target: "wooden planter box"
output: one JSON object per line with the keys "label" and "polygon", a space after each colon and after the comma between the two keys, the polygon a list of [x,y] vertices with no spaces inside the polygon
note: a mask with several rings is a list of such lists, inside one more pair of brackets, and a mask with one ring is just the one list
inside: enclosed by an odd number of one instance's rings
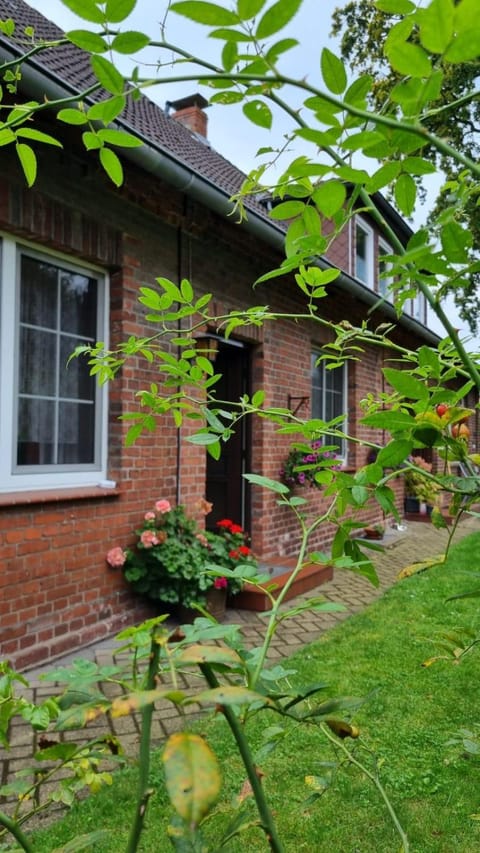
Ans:
{"label": "wooden planter box", "polygon": [[[329,565],[323,565],[310,563],[304,566],[288,591],[285,600],[289,600],[309,591],[333,578],[333,567]],[[231,603],[234,608],[263,612],[272,608],[269,598],[262,590],[255,587],[250,584],[246,584],[240,593],[232,598]],[[276,588],[273,592],[275,599],[289,579],[296,564],[295,558],[280,558],[275,564],[275,570],[280,570],[280,574],[275,574],[266,585],[275,584]],[[268,571],[269,566],[261,566],[259,572]],[[285,571],[281,572],[282,567]]]}

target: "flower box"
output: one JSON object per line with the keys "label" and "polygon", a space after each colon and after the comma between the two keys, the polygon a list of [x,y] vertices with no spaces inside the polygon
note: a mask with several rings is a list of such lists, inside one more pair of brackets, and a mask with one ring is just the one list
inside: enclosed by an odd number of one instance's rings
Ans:
{"label": "flower box", "polygon": [[[285,601],[310,591],[333,578],[333,567],[329,565],[310,563],[304,565],[285,597]],[[271,608],[270,600],[264,591],[252,585],[247,583],[231,602],[234,608],[263,612]],[[274,565],[269,564],[259,565],[259,572],[264,573],[273,568],[271,583],[277,585],[272,595],[276,598],[288,581],[296,564],[295,558],[279,558]]]}

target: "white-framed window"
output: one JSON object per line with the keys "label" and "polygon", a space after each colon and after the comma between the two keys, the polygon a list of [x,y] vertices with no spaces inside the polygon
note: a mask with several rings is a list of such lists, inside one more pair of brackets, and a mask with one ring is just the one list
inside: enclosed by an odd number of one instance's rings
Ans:
{"label": "white-framed window", "polygon": [[374,285],[374,233],[372,228],[360,217],[356,215],[355,220],[355,277],[373,289]]}
{"label": "white-framed window", "polygon": [[107,341],[107,315],[108,281],[101,271],[13,240],[9,236],[0,237],[0,448],[0,492],[71,487],[95,484],[106,477],[106,391],[90,376],[86,359],[76,358],[68,362],[69,356],[77,345],[94,343],[98,340]]}
{"label": "white-framed window", "polygon": [[383,256],[390,255],[394,252],[391,247],[386,241],[379,237],[378,244],[378,291],[381,296],[389,301],[393,301],[393,296],[390,287],[393,282],[394,278],[391,272],[392,264],[387,261]]}
{"label": "white-framed window", "polygon": [[[348,401],[347,396],[347,369],[346,365],[328,369],[328,361],[320,360],[321,352],[313,350],[311,354],[311,415],[313,419],[328,421],[343,415],[345,421],[338,427],[347,430]],[[347,448],[345,439],[332,438],[331,444],[338,444],[337,455],[344,460],[346,459]],[[328,437],[324,443],[330,444]]]}

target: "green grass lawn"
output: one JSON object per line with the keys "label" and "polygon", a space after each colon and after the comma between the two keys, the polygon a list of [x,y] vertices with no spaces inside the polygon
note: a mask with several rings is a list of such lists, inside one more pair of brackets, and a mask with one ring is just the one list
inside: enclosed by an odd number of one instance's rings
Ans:
{"label": "green grass lawn", "polygon": [[[287,664],[297,671],[293,683],[327,681],[330,695],[370,696],[352,719],[360,727],[362,742],[373,750],[381,764],[381,778],[415,853],[471,853],[480,848],[480,825],[471,816],[480,811],[480,763],[463,755],[462,747],[447,743],[460,728],[471,729],[480,717],[479,675],[480,653],[475,648],[456,665],[443,660],[425,669],[421,662],[439,652],[431,640],[441,632],[464,626],[479,630],[476,599],[447,602],[448,596],[480,585],[464,571],[480,571],[480,534],[473,534],[455,546],[447,563],[398,583],[366,611],[347,620],[292,657]],[[314,804],[305,802],[311,793],[305,784],[305,777],[324,773],[321,762],[336,760],[335,751],[316,726],[291,727],[287,736],[277,750],[261,760],[265,786],[278,822],[286,853],[326,851],[333,853],[387,853],[400,850],[400,843],[377,789],[352,765],[341,768],[332,786]],[[95,853],[116,853],[124,849],[136,783],[136,770],[119,771],[111,788],[75,806],[63,820],[34,834],[34,853],[49,853],[76,835],[101,826],[113,830],[105,842],[96,842]],[[244,773],[223,718],[219,715],[196,723],[196,730],[204,733],[222,761],[224,782],[223,797],[207,827],[212,851],[216,851],[220,832],[228,818],[229,806],[243,787]],[[171,849],[165,832],[171,813],[163,788],[159,754],[153,756],[152,782],[157,791],[152,798],[141,850],[159,853]],[[264,851],[268,848],[261,832],[253,829],[225,848],[232,853]],[[249,724],[250,740],[259,749],[265,728],[280,721],[263,712]],[[358,757],[364,756],[360,742],[346,741]]]}

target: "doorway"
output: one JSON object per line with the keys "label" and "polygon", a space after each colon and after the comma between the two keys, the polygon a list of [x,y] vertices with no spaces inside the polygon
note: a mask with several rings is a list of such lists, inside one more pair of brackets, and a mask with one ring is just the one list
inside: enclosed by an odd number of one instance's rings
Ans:
{"label": "doorway", "polygon": [[[224,518],[228,518],[245,528],[250,530],[250,508],[248,484],[242,476],[249,468],[249,423],[245,417],[237,424],[234,434],[222,447],[220,459],[215,460],[207,454],[206,479],[206,499],[214,505],[206,520],[209,528],[215,528],[216,522]],[[230,408],[229,404],[239,400],[242,395],[250,392],[250,361],[248,347],[239,341],[221,341],[219,343],[215,364],[215,372],[222,375],[215,387],[217,400],[222,401],[222,406],[226,411]]]}

